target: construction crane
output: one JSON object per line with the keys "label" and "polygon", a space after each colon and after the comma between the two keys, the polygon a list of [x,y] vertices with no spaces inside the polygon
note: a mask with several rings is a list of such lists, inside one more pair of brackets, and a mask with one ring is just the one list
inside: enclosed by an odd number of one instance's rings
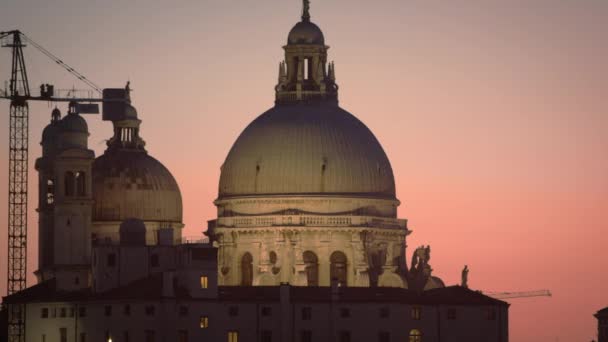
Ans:
{"label": "construction crane", "polygon": [[549,290],[537,290],[533,291],[511,292],[488,292],[484,294],[494,298],[499,299],[525,298],[528,297],[551,297],[552,295]]}
{"label": "construction crane", "polygon": [[[96,104],[79,106],[78,102],[102,102],[102,90],[95,84],[40,45],[35,42],[18,30],[0,32],[1,46],[12,49],[11,74],[8,89],[0,90],[0,99],[10,100],[9,141],[8,230],[8,243],[7,292],[9,296],[26,288],[27,241],[28,183],[29,101],[64,102],[70,102],[70,107],[82,108],[81,113],[94,113]],[[23,49],[27,43],[32,46],[91,88],[87,93],[83,93],[73,90],[66,92],[64,96],[55,96],[54,85],[46,84],[40,85],[40,96],[31,96]],[[9,342],[25,342],[25,310],[23,306],[11,305],[8,313],[9,317],[8,327]],[[87,94],[79,97],[79,94]]]}

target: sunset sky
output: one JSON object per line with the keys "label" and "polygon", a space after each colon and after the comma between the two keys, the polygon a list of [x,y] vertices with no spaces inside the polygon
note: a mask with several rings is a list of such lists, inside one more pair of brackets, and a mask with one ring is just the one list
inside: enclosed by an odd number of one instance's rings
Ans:
{"label": "sunset sky", "polygon": [[[462,266],[470,265],[469,284],[473,289],[485,291],[517,291],[551,289],[553,298],[513,299],[510,311],[510,340],[517,342],[560,341],[589,341],[597,335],[594,313],[608,303],[608,0],[457,0],[449,1],[417,0],[311,0],[311,19],[322,28],[336,71],[341,106],[362,120],[376,135],[391,160],[400,201],[399,217],[407,218],[413,232],[408,239],[408,259],[416,245],[431,244],[433,273],[450,285],[459,283]],[[289,30],[300,18],[301,0],[67,1],[2,0],[0,7],[0,31],[19,29],[102,87],[122,87],[130,79],[134,104],[142,120],[141,133],[149,153],[170,169],[183,191],[185,236],[199,236],[216,214],[212,201],[216,199],[220,167],[235,139],[249,122],[273,105],[278,69]],[[37,103],[30,109],[30,210],[28,272],[36,270],[37,256],[36,175],[33,164],[42,151],[39,144],[42,128],[50,121],[51,104]],[[41,82],[55,84],[56,88],[86,88],[31,47],[25,48],[32,92]],[[100,156],[111,133],[111,124],[89,115],[90,147]],[[6,258],[6,194],[0,203],[0,261]],[[10,78],[10,49],[0,49],[0,85]],[[0,194],[7,193],[7,147],[0,149]],[[0,139],[8,140],[8,101],[0,101]],[[0,262],[0,294],[6,294],[6,261]]]}

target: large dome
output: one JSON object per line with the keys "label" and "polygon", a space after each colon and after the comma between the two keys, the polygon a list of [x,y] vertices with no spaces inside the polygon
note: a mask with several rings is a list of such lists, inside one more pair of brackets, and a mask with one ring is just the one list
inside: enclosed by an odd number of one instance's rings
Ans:
{"label": "large dome", "polygon": [[254,120],[241,134],[231,149],[222,167],[219,188],[219,198],[258,195],[341,195],[395,199],[395,184],[391,165],[380,144],[371,131],[360,121],[351,114],[332,103],[306,104],[277,105]]}
{"label": "large dome", "polygon": [[141,150],[119,149],[108,149],[104,154],[96,159],[93,166],[93,193],[95,201],[93,221],[121,221],[134,218],[144,221],[175,222],[182,223],[182,203],[181,194],[177,183],[169,171],[158,161]]}
{"label": "large dome", "polygon": [[311,22],[307,21],[303,21],[298,23],[293,27],[289,33],[288,38],[288,44],[321,45],[325,45],[324,36],[320,28],[315,24]]}

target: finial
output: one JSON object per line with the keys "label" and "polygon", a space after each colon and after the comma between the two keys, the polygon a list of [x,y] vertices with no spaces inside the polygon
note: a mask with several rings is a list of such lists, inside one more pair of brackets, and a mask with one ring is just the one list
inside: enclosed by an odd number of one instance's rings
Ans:
{"label": "finial", "polygon": [[310,6],[310,0],[303,0],[303,8],[302,21],[307,22],[311,21],[310,20],[310,12],[309,14]]}

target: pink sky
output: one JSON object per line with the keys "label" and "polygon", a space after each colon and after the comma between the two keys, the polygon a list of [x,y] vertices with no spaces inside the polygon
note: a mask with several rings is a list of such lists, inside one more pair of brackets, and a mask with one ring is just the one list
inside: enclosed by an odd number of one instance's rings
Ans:
{"label": "pink sky", "polygon": [[[409,255],[418,244],[431,244],[433,272],[448,284],[458,283],[463,264],[470,265],[470,287],[486,291],[519,291],[549,288],[554,297],[513,300],[510,312],[511,341],[591,341],[596,331],[593,313],[608,304],[608,152],[608,43],[608,2],[597,0],[565,1],[496,1],[312,0],[312,20],[323,29],[331,58],[335,62],[341,105],[362,120],[377,136],[391,160],[402,205],[398,215],[410,220]],[[181,1],[103,1],[95,4],[64,0],[53,2],[5,0],[0,9],[0,30],[19,29],[103,87],[121,87],[130,78],[148,151],[171,170],[182,189],[186,235],[199,235],[213,216],[220,167],[232,143],[248,123],[272,105],[278,66],[289,29],[299,20],[300,0],[260,0],[253,2],[230,0]],[[47,104],[35,104],[31,109],[30,246],[29,271],[36,269],[37,249],[35,202],[36,184],[33,162],[40,154],[40,134],[51,115]],[[60,87],[82,86],[28,47],[28,65],[33,89],[43,81]],[[112,126],[98,117],[89,117],[90,146],[101,155]],[[0,149],[0,193],[6,193],[7,149]],[[1,49],[0,80],[9,78],[9,50]],[[0,110],[6,121],[0,128],[0,137],[7,139],[8,102],[0,102]],[[0,263],[0,293],[5,293],[6,263]],[[6,253],[6,227],[2,226],[0,237],[1,252]],[[0,201],[0,217],[6,217],[6,200]]]}

